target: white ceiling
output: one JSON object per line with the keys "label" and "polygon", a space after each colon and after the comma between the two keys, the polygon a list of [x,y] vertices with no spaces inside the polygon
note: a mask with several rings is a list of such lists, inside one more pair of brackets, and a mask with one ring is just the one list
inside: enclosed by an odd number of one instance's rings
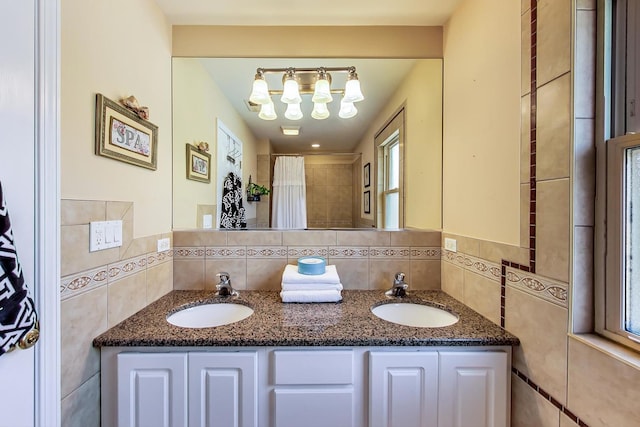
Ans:
{"label": "white ceiling", "polygon": [[[380,110],[414,64],[416,60],[344,59],[337,60],[327,59],[206,58],[200,60],[219,87],[258,138],[268,138],[272,143],[274,152],[281,153],[309,152],[311,143],[321,143],[321,148],[314,151],[329,152],[352,152],[364,133]],[[172,24],[181,25],[404,25],[443,25],[461,0],[397,0],[372,4],[372,0],[363,0],[311,2],[307,0],[155,0]],[[257,68],[295,67],[300,68],[315,68],[320,66],[331,67],[356,66],[365,100],[356,104],[358,115],[350,119],[340,119],[337,115],[339,107],[339,96],[334,96],[334,101],[328,105],[332,116],[324,121],[310,118],[312,104],[309,96],[303,96],[302,110],[306,117],[299,121],[291,121],[284,118],[284,105],[274,96],[278,119],[274,121],[265,121],[258,118],[257,113],[249,111],[246,105],[255,73]],[[280,131],[282,125],[301,126],[301,134],[297,137],[284,137]],[[344,88],[345,75],[342,73],[333,73],[332,88]],[[278,75],[267,75],[267,80],[271,89],[281,89]]]}

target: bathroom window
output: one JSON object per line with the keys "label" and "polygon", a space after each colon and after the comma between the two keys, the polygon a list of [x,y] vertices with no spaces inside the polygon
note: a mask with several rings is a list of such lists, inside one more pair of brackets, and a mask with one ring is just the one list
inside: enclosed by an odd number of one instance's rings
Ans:
{"label": "bathroom window", "polygon": [[377,228],[386,229],[398,229],[404,227],[404,196],[403,181],[404,159],[404,107],[395,114],[376,135],[374,139],[375,152],[376,190],[376,211],[375,223]]}
{"label": "bathroom window", "polygon": [[640,97],[640,28],[640,2],[629,0],[612,0],[605,3],[604,38],[604,50],[603,54],[605,99],[611,100],[603,108],[603,134],[611,138],[598,147],[597,194],[605,194],[596,198],[598,211],[601,219],[596,221],[596,331],[609,338],[634,348],[640,351],[640,121],[637,101]]}
{"label": "bathroom window", "polygon": [[399,157],[399,132],[395,132],[392,136],[390,141],[383,147],[384,159],[383,173],[384,177],[383,202],[383,206],[384,228],[399,228],[399,174],[400,168]]}

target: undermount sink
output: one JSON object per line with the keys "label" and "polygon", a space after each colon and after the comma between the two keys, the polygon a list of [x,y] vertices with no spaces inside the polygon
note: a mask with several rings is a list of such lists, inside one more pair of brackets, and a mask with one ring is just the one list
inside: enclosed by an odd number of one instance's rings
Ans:
{"label": "undermount sink", "polygon": [[233,303],[209,303],[186,308],[169,315],[167,321],[176,326],[187,328],[205,328],[225,325],[237,322],[246,318],[252,315],[255,310],[245,305]]}
{"label": "undermount sink", "polygon": [[427,305],[411,303],[388,303],[375,306],[370,309],[374,315],[384,320],[394,323],[408,326],[419,327],[440,327],[449,326],[458,322],[459,317],[443,309]]}

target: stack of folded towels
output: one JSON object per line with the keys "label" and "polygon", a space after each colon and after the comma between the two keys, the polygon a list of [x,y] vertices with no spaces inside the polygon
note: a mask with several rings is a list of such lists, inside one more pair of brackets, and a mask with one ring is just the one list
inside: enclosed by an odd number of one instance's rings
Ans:
{"label": "stack of folded towels", "polygon": [[282,276],[282,290],[280,294],[284,303],[307,303],[338,302],[342,300],[341,292],[343,288],[338,275],[335,265],[327,265],[322,274],[303,274],[298,271],[298,266],[294,265],[287,265]]}

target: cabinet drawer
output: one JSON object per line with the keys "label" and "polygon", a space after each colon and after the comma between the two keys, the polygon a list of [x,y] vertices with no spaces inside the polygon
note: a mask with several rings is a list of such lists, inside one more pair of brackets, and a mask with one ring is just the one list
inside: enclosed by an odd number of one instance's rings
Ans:
{"label": "cabinet drawer", "polygon": [[331,426],[338,427],[354,427],[354,392],[352,388],[286,388],[274,390],[274,399],[275,409],[273,414],[275,427],[327,427]]}
{"label": "cabinet drawer", "polygon": [[273,361],[274,365],[273,380],[276,385],[288,385],[353,384],[353,352],[348,350],[340,351],[282,351],[278,350],[273,352]]}

